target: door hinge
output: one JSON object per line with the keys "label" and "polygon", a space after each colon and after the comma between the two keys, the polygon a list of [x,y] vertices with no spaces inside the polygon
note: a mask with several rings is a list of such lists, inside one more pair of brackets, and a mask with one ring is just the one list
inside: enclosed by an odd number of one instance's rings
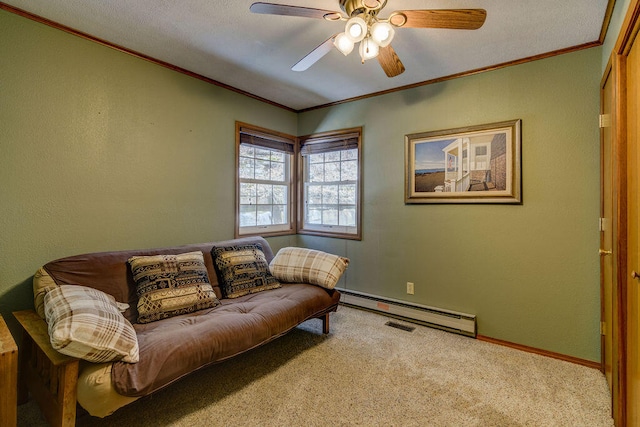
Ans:
{"label": "door hinge", "polygon": [[606,323],[602,321],[601,323],[600,321],[600,334],[602,335],[606,335]]}
{"label": "door hinge", "polygon": [[611,127],[611,115],[609,114],[600,114],[599,117],[599,126],[600,128]]}
{"label": "door hinge", "polygon": [[605,218],[599,218],[599,225],[598,225],[600,233],[601,232],[606,231],[607,227],[607,219]]}

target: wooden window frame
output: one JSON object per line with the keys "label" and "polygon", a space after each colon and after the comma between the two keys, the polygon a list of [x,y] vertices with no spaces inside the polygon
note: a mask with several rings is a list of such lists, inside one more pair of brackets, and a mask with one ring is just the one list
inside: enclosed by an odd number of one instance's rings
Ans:
{"label": "wooden window frame", "polygon": [[[357,240],[362,240],[362,202],[363,178],[362,139],[362,128],[358,127],[304,136],[299,138],[298,145],[298,175],[297,179],[298,193],[298,216],[297,220],[298,228],[297,233],[301,234]],[[332,226],[322,227],[322,229],[308,227],[305,223],[305,208],[306,204],[305,187],[306,162],[304,158],[308,153],[321,152],[339,151],[341,147],[346,147],[343,149],[357,148],[358,158],[358,166],[356,188],[356,218],[355,233],[349,233],[342,231],[331,231]]]}
{"label": "wooden window frame", "polygon": [[[283,133],[241,122],[236,122],[235,171],[236,176],[235,215],[235,225],[234,232],[235,238],[260,235],[265,237],[296,234],[297,229],[296,224],[297,200],[296,184],[297,174],[297,154],[298,146],[296,137]],[[249,144],[259,147],[287,152],[289,154],[288,187],[287,213],[288,221],[284,226],[270,226],[240,227],[240,191],[242,180],[240,176],[240,144]],[[247,229],[251,231],[242,231]]]}

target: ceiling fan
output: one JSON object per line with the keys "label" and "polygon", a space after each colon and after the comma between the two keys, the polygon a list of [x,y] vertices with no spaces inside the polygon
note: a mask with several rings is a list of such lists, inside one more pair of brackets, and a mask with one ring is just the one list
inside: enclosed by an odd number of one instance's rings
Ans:
{"label": "ceiling fan", "polygon": [[379,14],[386,4],[388,0],[338,0],[343,13],[329,10],[261,2],[252,3],[249,10],[254,13],[302,17],[307,18],[324,19],[328,21],[346,21],[344,32],[333,35],[305,56],[292,67],[292,71],[305,71],[335,47],[346,56],[354,49],[355,44],[360,43],[359,50],[362,62],[376,57],[388,77],[394,77],[403,73],[406,69],[390,44],[395,34],[395,28],[433,28],[474,30],[480,28],[485,22],[487,12],[483,9],[446,9],[400,10],[392,12],[387,18],[381,18]]}

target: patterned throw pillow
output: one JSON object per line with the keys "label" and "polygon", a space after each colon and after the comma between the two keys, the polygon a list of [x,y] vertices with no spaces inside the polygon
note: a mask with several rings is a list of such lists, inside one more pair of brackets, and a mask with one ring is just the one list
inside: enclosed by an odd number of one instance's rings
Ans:
{"label": "patterned throw pillow", "polygon": [[236,298],[248,294],[281,287],[280,283],[271,275],[261,244],[245,244],[219,247],[214,246],[211,251],[215,264],[221,289],[226,298]]}
{"label": "patterned throw pillow", "polygon": [[333,289],[349,264],[349,259],[320,251],[309,249],[293,247],[287,247],[280,249],[270,264],[270,268],[273,275],[279,280],[283,282],[294,283],[308,283],[320,286],[329,289]]}
{"label": "patterned throw pillow", "polygon": [[132,326],[121,313],[118,304],[112,296],[92,288],[73,285],[62,285],[51,289],[44,295],[44,309],[51,343],[54,349],[64,354],[94,362],[100,363],[120,360],[132,363],[139,362],[139,349],[136,333]]}
{"label": "patterned throw pillow", "polygon": [[128,260],[135,281],[138,298],[138,323],[146,323],[174,316],[214,307],[220,304],[210,283],[202,252],[192,252],[174,255],[133,256]]}

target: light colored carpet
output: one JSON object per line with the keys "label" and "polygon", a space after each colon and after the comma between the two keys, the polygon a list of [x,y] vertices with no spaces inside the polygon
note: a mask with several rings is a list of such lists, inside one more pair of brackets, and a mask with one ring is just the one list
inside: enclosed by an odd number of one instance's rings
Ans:
{"label": "light colored carpet", "polygon": [[[103,420],[83,415],[78,420],[78,426],[352,426],[613,426],[609,408],[610,397],[604,376],[597,370],[420,326],[409,332],[386,326],[387,317],[343,306],[332,315],[331,335],[322,336],[320,320],[310,320],[274,342],[227,362],[213,366],[190,376],[148,398],[137,401]],[[39,426],[45,424],[36,405],[31,401],[19,408],[19,426]]]}

